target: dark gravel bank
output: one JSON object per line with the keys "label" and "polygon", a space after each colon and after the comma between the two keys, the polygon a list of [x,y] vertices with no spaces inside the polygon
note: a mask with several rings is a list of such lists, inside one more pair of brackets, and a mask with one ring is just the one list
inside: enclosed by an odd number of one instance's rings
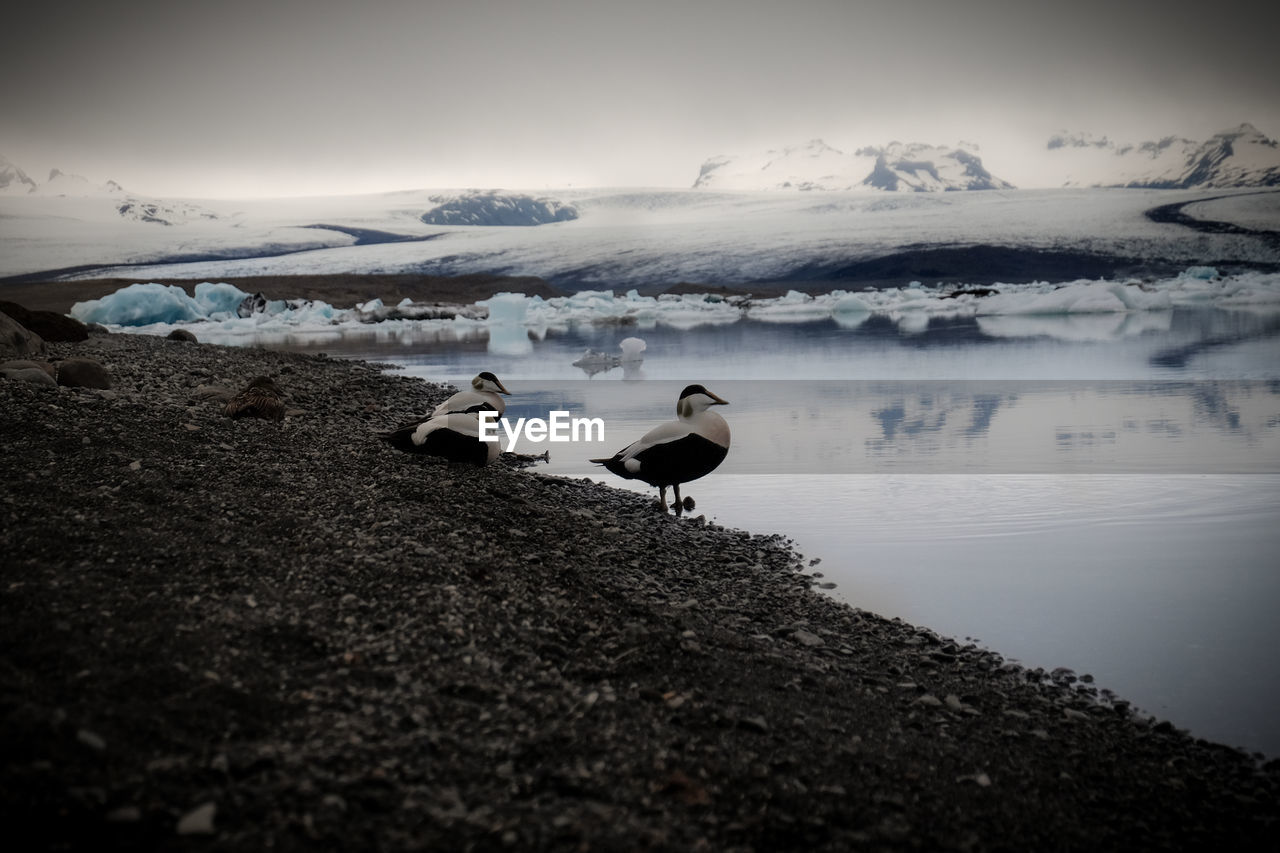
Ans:
{"label": "dark gravel bank", "polygon": [[[0,546],[4,558],[0,590],[0,822],[23,849],[374,850],[1276,850],[1280,767],[1142,719],[1068,674],[1021,670],[991,653],[835,603],[818,591],[785,541],[658,514],[652,502],[628,492],[499,465],[477,470],[399,453],[374,436],[443,398],[446,390],[355,362],[128,336],[95,336],[79,344],[50,344],[53,355],[99,358],[112,372],[110,392],[0,381]],[[281,423],[228,419],[198,385],[240,386],[259,373],[272,375],[295,412]]]}

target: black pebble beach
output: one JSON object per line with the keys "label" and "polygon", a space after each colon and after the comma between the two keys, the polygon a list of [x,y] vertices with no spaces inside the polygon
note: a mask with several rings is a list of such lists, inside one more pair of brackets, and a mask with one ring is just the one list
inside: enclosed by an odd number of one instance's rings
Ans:
{"label": "black pebble beach", "polygon": [[[0,379],[0,550],[0,728],[2,825],[23,850],[945,851],[1280,850],[1280,763],[1193,738],[1068,673],[1025,670],[988,651],[841,604],[824,594],[785,538],[660,514],[651,497],[500,463],[481,469],[397,452],[377,435],[429,410],[451,390],[360,362],[130,335],[95,335],[85,342],[49,344],[51,357],[93,357],[109,369],[111,390],[70,389]],[[237,391],[258,374],[273,377],[289,411],[283,422],[227,418],[213,386]]]}

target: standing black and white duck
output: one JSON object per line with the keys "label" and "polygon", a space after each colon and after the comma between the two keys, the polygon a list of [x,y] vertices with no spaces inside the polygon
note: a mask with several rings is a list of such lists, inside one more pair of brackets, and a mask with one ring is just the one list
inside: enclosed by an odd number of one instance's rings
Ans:
{"label": "standing black and white duck", "polygon": [[500,418],[505,413],[505,403],[501,395],[511,394],[492,372],[484,371],[473,377],[471,390],[466,390],[456,393],[435,408],[433,417],[450,413],[467,412],[475,412],[485,409],[494,410]]}
{"label": "standing black and white duck", "polygon": [[637,479],[659,488],[660,504],[664,512],[667,508],[666,491],[668,486],[673,487],[676,513],[694,508],[694,501],[688,497],[681,501],[680,484],[700,478],[717,468],[727,455],[730,444],[730,430],[725,420],[709,407],[729,404],[699,384],[686,386],[677,401],[677,419],[658,426],[611,457],[590,460],[603,465],[611,472],[626,479]]}

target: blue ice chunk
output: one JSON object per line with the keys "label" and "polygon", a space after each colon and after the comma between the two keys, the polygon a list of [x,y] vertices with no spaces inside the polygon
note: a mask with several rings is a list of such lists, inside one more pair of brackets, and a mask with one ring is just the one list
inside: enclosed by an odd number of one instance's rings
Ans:
{"label": "blue ice chunk", "polygon": [[155,283],[135,283],[97,300],[75,303],[71,309],[71,315],[82,322],[126,326],[138,326],[156,323],[183,323],[205,319],[206,315],[197,301],[191,297],[180,287]]}

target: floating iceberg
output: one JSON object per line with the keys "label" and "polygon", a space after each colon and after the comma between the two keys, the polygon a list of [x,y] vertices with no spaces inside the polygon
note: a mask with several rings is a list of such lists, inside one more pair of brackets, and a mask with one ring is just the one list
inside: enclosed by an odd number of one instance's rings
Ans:
{"label": "floating iceberg", "polygon": [[648,345],[642,338],[628,337],[619,342],[619,347],[623,354],[619,355],[597,351],[588,348],[583,355],[573,362],[573,366],[579,367],[590,376],[607,371],[625,364],[629,369],[633,369],[643,361],[643,353]]}
{"label": "floating iceberg", "polygon": [[132,284],[102,298],[73,304],[70,314],[83,322],[122,327],[166,327],[155,331],[167,331],[170,327],[196,323],[234,324],[239,320],[247,327],[257,329],[270,322],[288,326],[330,325],[340,314],[328,303],[305,300],[268,300],[260,294],[249,294],[229,284],[202,282],[195,286],[193,295],[188,295],[181,287],[151,283]]}
{"label": "floating iceberg", "polygon": [[171,324],[187,323],[208,319],[210,315],[180,287],[155,283],[140,283],[130,285],[100,299],[75,303],[71,309],[71,315],[82,322],[124,326],[139,326],[158,323]]}
{"label": "floating iceberg", "polygon": [[[347,310],[306,300],[268,300],[260,294],[248,294],[227,283],[200,283],[189,296],[181,287],[135,283],[103,298],[75,304],[70,313],[79,320],[164,335],[177,325],[216,323],[218,337],[269,332],[318,332],[348,323],[374,324],[390,330],[457,324],[457,328],[487,326],[492,345],[505,352],[524,352],[530,346],[525,330],[564,329],[576,324],[623,325],[649,329],[659,325],[681,330],[748,319],[775,323],[798,323],[829,320],[844,328],[856,327],[874,315],[890,318],[904,331],[926,328],[930,317],[961,318],[1115,315],[1161,312],[1180,307],[1218,307],[1226,309],[1280,311],[1280,273],[1251,273],[1223,276],[1211,267],[1193,267],[1174,277],[1153,282],[1077,281],[1063,283],[997,284],[990,287],[924,286],[916,281],[905,287],[852,293],[840,290],[815,296],[794,291],[773,299],[697,294],[642,296],[634,289],[618,297],[611,291],[589,291],[553,298],[505,292],[471,305],[415,304],[406,299],[391,308],[375,298]],[[1006,323],[999,328],[1031,328]]]}

